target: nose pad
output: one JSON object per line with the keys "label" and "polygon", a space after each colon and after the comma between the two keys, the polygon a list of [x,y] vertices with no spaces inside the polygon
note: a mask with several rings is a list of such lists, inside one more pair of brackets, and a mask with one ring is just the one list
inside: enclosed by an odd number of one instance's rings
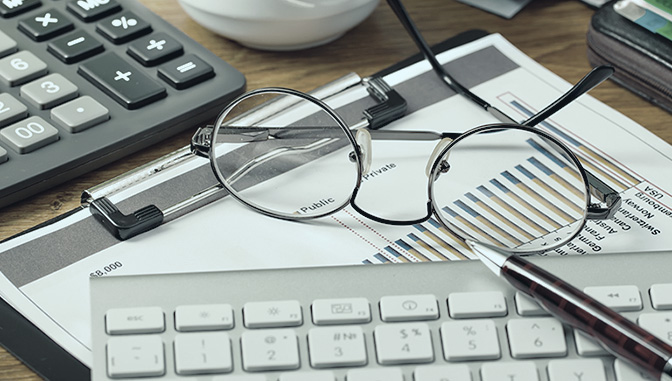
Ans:
{"label": "nose pad", "polygon": [[368,130],[364,129],[361,129],[356,132],[355,139],[360,148],[362,161],[363,174],[367,174],[370,170],[371,162],[371,148],[372,150],[371,136]]}
{"label": "nose pad", "polygon": [[[448,138],[444,138],[438,143],[431,154],[425,169],[426,176],[429,177],[433,164],[437,159],[440,154],[454,139]],[[446,162],[449,156],[449,151],[443,159],[441,165],[440,163],[441,168],[446,168],[446,172],[450,165]],[[439,173],[445,172],[443,169]]]}

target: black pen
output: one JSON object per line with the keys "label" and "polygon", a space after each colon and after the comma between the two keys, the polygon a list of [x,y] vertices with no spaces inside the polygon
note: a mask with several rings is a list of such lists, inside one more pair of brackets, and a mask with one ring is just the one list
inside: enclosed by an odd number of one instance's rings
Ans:
{"label": "black pen", "polygon": [[519,256],[489,245],[468,241],[469,245],[485,265],[499,276],[507,280],[512,286],[533,298],[547,311],[563,322],[590,335],[612,354],[628,362],[647,374],[655,380],[672,381],[672,347],[655,336],[564,281]]}

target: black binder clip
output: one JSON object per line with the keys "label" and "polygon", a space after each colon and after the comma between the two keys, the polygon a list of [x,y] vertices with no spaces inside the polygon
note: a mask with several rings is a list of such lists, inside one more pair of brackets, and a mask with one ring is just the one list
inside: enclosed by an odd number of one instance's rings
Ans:
{"label": "black binder clip", "polygon": [[164,214],[154,205],[149,205],[138,210],[129,215],[124,214],[110,201],[106,197],[102,197],[90,202],[89,206],[92,214],[96,220],[100,222],[103,226],[117,238],[121,240],[125,240],[159,226],[163,221]]}

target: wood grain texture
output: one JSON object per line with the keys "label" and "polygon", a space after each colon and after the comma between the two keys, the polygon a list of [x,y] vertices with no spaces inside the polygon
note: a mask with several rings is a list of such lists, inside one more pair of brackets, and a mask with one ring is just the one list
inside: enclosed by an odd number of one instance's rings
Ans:
{"label": "wood grain texture", "polygon": [[[415,47],[384,1],[369,18],[337,40],[325,46],[297,52],[268,52],[252,50],[203,29],[183,12],[176,0],[139,0],[144,4],[241,71],[246,76],[249,89],[267,86],[283,86],[307,91],[353,71],[366,76],[417,52]],[[511,20],[506,20],[451,0],[406,0],[406,7],[431,45],[462,31],[475,28],[500,33],[529,56],[570,82],[575,82],[591,69],[586,57],[586,33],[593,10],[575,0],[536,0]],[[4,239],[61,214],[78,206],[81,191],[170,152],[187,144],[193,131],[187,131],[149,149],[118,161],[12,206],[0,210],[0,239]],[[671,114],[654,106],[615,84],[608,82],[591,91],[592,95],[631,118],[668,142],[672,144]],[[40,379],[8,353],[0,349],[0,380],[32,380]]]}

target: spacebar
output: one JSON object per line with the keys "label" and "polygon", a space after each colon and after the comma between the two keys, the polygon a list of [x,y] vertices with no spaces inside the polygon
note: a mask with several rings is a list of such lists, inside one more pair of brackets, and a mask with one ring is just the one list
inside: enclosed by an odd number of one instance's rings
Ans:
{"label": "spacebar", "polygon": [[86,62],[78,67],[78,73],[84,77],[108,95],[127,109],[137,109],[166,96],[166,89],[125,60],[120,57],[115,53],[109,52]]}

